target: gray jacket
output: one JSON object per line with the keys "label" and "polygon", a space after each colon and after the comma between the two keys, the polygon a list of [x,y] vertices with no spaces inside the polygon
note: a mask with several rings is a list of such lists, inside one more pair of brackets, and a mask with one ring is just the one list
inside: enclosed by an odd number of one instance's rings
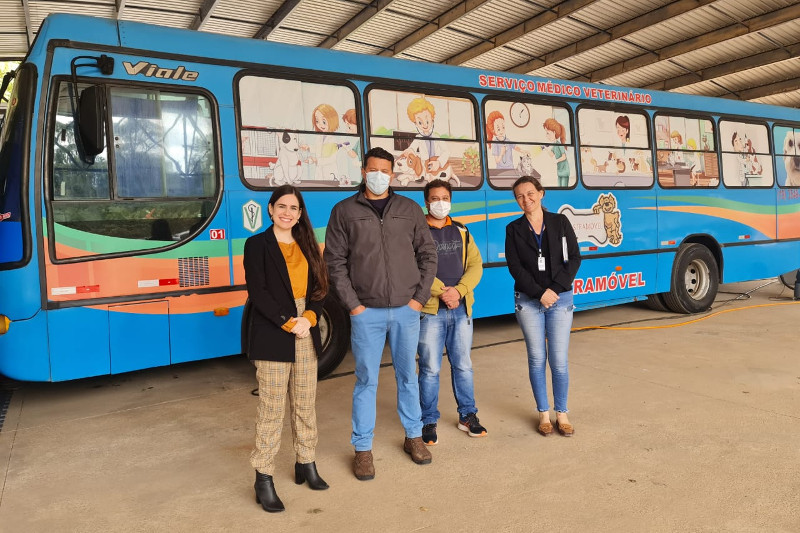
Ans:
{"label": "gray jacket", "polygon": [[382,220],[361,191],[335,205],[330,216],[326,233],[324,255],[329,271],[331,284],[346,309],[351,310],[361,305],[379,308],[404,306],[413,298],[423,306],[430,297],[430,292],[437,268],[437,252],[421,207],[410,199],[394,193],[390,187],[390,194]]}

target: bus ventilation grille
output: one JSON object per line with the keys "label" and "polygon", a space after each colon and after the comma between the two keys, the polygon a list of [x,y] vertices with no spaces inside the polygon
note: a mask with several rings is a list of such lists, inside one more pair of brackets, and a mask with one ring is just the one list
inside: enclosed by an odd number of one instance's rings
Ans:
{"label": "bus ventilation grille", "polygon": [[179,281],[180,287],[188,287],[205,286],[209,285],[209,277],[208,256],[202,257],[187,257],[178,259],[179,277]]}

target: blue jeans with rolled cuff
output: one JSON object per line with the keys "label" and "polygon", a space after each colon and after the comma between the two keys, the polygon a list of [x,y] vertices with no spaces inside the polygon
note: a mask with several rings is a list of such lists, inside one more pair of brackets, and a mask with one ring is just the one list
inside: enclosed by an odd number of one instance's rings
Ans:
{"label": "blue jeans with rolled cuff", "polygon": [[547,310],[538,299],[534,299],[521,292],[515,292],[515,314],[524,336],[527,351],[529,376],[538,412],[549,411],[546,377],[546,367],[549,360],[552,380],[554,404],[556,412],[568,412],[567,401],[569,383],[568,362],[568,348],[574,308],[572,291],[559,293],[559,300]]}

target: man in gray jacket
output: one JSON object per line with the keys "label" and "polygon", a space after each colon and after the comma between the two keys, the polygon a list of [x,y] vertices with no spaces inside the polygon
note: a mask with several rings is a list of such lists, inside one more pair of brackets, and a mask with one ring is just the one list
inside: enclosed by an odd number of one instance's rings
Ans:
{"label": "man in gray jacket", "polygon": [[381,357],[388,336],[397,387],[397,410],[405,432],[404,449],[418,465],[431,463],[431,455],[421,440],[422,427],[415,357],[419,334],[421,309],[428,300],[437,265],[437,252],[421,208],[412,200],[394,193],[388,186],[393,172],[393,155],[381,148],[373,148],[365,156],[362,171],[364,179],[357,194],[340,202],[333,208],[326,233],[324,257],[328,265],[332,287],[351,315],[351,343],[356,365],[356,382],[353,393],[351,441],[355,448],[354,473],[359,480],[373,479],[375,474],[371,450],[376,416],[376,396]]}

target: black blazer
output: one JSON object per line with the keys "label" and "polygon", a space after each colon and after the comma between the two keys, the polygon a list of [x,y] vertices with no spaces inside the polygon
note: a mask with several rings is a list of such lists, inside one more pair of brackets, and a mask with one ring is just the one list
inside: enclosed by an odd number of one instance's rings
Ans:
{"label": "black blazer", "polygon": [[[561,214],[544,211],[544,221],[549,251],[549,262],[552,284],[545,287],[538,284],[531,273],[538,268],[538,250],[534,244],[530,229],[525,215],[509,223],[506,228],[505,256],[509,270],[515,281],[514,290],[520,291],[532,298],[539,299],[548,287],[557,293],[570,290],[581,262],[580,251],[575,233],[567,217]],[[566,236],[568,257],[564,262],[562,240]]]}
{"label": "black blazer", "polygon": [[[244,248],[244,264],[247,288],[251,309],[248,331],[247,350],[248,357],[252,360],[265,360],[285,362],[294,362],[296,336],[280,328],[291,318],[298,316],[291,285],[287,266],[273,231],[272,225],[265,232],[247,238]],[[320,318],[324,302],[311,300],[311,294],[316,282],[309,264],[309,272],[306,301],[306,309],[314,311]],[[318,324],[310,330],[317,356],[321,355],[321,342]]]}

